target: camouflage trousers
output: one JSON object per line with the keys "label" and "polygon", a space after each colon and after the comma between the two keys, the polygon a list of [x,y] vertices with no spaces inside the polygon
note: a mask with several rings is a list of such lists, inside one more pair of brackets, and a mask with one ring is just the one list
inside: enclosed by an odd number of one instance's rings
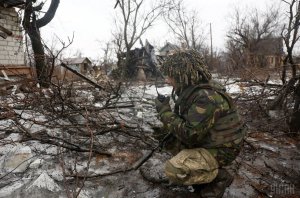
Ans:
{"label": "camouflage trousers", "polygon": [[[235,159],[238,155],[240,151],[242,142],[238,144],[230,143],[217,148],[206,148],[212,155],[217,161],[220,167],[226,166],[231,164]],[[165,144],[163,149],[172,153],[174,156],[184,149],[191,149],[191,147],[189,147],[183,144],[174,137],[171,137]],[[201,146],[197,147],[195,148],[201,148]]]}

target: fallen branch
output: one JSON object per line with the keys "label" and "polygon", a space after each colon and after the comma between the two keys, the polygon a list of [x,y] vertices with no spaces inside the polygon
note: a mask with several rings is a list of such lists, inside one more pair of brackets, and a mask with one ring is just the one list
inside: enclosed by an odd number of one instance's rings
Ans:
{"label": "fallen branch", "polygon": [[105,90],[103,89],[105,88],[99,85],[95,82],[91,80],[82,74],[73,69],[69,67],[64,63],[62,61],[61,66],[63,67],[75,74],[83,79],[90,84],[101,90]]}
{"label": "fallen branch", "polygon": [[172,135],[171,131],[170,133],[168,133],[158,145],[152,149],[150,153],[149,153],[145,156],[137,163],[133,166],[133,169],[136,170],[142,166],[148,159],[150,159],[153,154],[157,149],[161,148],[164,144]]}
{"label": "fallen branch", "polygon": [[[82,146],[71,143],[63,139],[56,137],[50,136],[46,133],[42,133],[46,131],[44,130],[43,130],[34,134],[33,134],[26,128],[17,120],[15,120],[15,122],[17,126],[20,130],[24,132],[26,137],[23,140],[23,141],[34,140],[38,141],[42,143],[53,145],[64,148],[70,150],[78,152],[90,152],[90,149],[88,149],[82,148]],[[93,149],[92,152],[98,154],[108,156],[112,156],[112,154],[107,152],[100,151]],[[62,141],[60,142],[59,142],[52,140],[53,138]],[[41,133],[45,134],[44,135],[44,137],[42,137]]]}

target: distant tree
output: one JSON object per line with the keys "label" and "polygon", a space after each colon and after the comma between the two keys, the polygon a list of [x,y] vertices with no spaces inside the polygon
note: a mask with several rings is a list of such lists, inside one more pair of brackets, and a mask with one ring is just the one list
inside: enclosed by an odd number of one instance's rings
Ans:
{"label": "distant tree", "polygon": [[227,47],[229,54],[230,58],[235,65],[243,64],[245,66],[249,66],[253,64],[250,58],[250,54],[256,51],[259,43],[264,39],[270,38],[274,36],[278,32],[279,26],[278,22],[279,16],[279,10],[272,7],[265,12],[261,12],[256,9],[251,9],[247,11],[243,11],[236,8],[235,11],[230,29],[227,33],[228,40],[227,41]]}
{"label": "distant tree", "polygon": [[199,18],[198,14],[196,10],[187,10],[183,3],[183,0],[172,0],[173,9],[165,13],[164,17],[167,24],[177,39],[178,39],[179,43],[184,44],[185,47],[189,49],[194,49],[200,51],[204,46],[205,37],[203,28],[200,26],[202,25],[199,19]]}
{"label": "distant tree", "polygon": [[103,53],[103,57],[101,59],[101,68],[102,66],[105,73],[106,74],[108,74],[111,70],[113,66],[114,62],[114,56],[113,58],[114,50],[112,43],[109,41],[107,42],[105,42],[104,46],[102,48]]}
{"label": "distant tree", "polygon": [[38,19],[37,15],[42,9],[45,3],[41,3],[34,7],[36,0],[26,0],[25,3],[23,26],[25,30],[25,33],[29,36],[31,43],[32,48],[34,55],[35,64],[38,82],[43,86],[48,86],[51,79],[51,71],[53,70],[47,67],[45,55],[45,50],[42,41],[41,35],[39,29],[43,27],[49,23],[54,17],[59,4],[61,0],[52,0],[48,10],[45,13],[43,17]]}
{"label": "distant tree", "polygon": [[[300,37],[299,33],[300,19],[300,0],[289,0],[291,1],[281,0],[287,7],[285,14],[285,18],[282,30],[281,35],[284,41],[287,53],[283,61],[284,64],[281,78],[283,85],[280,90],[278,96],[272,102],[269,106],[269,109],[287,109],[289,113],[289,121],[290,131],[295,132],[300,131],[299,116],[300,118],[300,75],[297,75],[297,68],[294,61],[293,56],[294,52],[294,48]],[[287,82],[287,69],[289,65],[292,69],[292,76]],[[288,106],[284,104],[294,104],[292,109]],[[292,98],[292,101],[289,99]]]}
{"label": "distant tree", "polygon": [[283,61],[284,64],[282,74],[282,79],[281,79],[284,85],[286,82],[286,74],[287,66],[290,65],[292,69],[292,77],[296,77],[297,72],[297,68],[294,62],[293,55],[293,51],[296,44],[299,40],[300,36],[299,37],[300,16],[300,1],[298,0],[291,0],[289,1],[281,0],[288,6],[287,11],[285,17],[285,22],[282,29],[281,35],[284,41],[286,49],[287,49],[287,53]]}
{"label": "distant tree", "polygon": [[124,71],[127,76],[131,77],[134,73],[134,69],[131,64],[130,53],[133,47],[153,24],[166,10],[170,5],[170,0],[156,0],[152,1],[152,5],[148,5],[145,0],[118,0],[115,6],[119,13],[117,19],[121,20],[115,20],[116,24],[116,31],[113,35],[115,36],[115,43],[118,45],[119,57],[120,60],[120,53],[124,53],[125,60],[119,61],[120,64],[118,66]]}

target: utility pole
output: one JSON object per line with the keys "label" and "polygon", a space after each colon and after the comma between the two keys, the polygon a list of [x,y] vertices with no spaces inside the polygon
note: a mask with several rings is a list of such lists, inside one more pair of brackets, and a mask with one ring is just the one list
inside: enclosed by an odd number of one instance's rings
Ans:
{"label": "utility pole", "polygon": [[210,45],[211,49],[211,66],[212,68],[213,56],[213,47],[212,34],[212,26],[210,22],[210,33],[211,47]]}

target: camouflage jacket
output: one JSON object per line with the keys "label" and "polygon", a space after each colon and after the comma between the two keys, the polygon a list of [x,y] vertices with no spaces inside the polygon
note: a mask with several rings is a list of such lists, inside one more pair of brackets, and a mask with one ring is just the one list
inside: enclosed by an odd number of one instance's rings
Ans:
{"label": "camouflage jacket", "polygon": [[208,84],[203,84],[196,86],[191,86],[183,90],[176,101],[174,113],[170,111],[165,112],[160,115],[161,120],[164,124],[164,126],[167,130],[172,132],[176,138],[186,148],[195,148],[200,147],[209,149],[220,148],[233,148],[240,144],[243,138],[245,132],[243,123],[240,118],[238,113],[231,100],[230,96],[224,91],[220,85],[213,83]]}

